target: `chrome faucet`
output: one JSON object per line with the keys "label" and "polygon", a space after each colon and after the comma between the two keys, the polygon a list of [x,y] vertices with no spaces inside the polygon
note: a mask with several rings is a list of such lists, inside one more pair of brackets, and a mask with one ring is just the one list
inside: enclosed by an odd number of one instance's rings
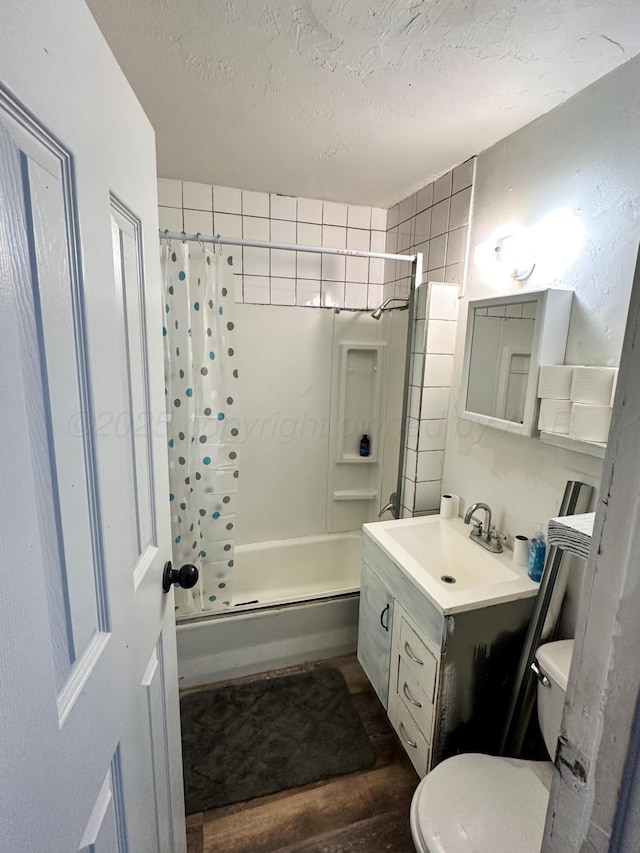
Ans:
{"label": "chrome faucet", "polygon": [[[494,553],[499,553],[503,551],[502,542],[503,538],[492,526],[492,515],[490,507],[486,503],[480,502],[475,502],[467,510],[464,516],[464,523],[467,524],[473,523],[469,538],[486,549]],[[485,514],[484,521],[482,521],[473,514],[478,510],[484,510]]]}
{"label": "chrome faucet", "polygon": [[389,502],[386,503],[380,510],[378,514],[378,518],[381,518],[386,512],[390,511],[395,519],[396,515],[397,501],[397,493],[393,492],[390,496]]}

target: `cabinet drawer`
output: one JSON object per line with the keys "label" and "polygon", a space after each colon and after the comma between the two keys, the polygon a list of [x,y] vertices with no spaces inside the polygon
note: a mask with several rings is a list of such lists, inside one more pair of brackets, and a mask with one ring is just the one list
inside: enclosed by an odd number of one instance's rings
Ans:
{"label": "cabinet drawer", "polygon": [[412,676],[429,702],[433,702],[437,665],[437,660],[403,616],[400,631],[400,637],[399,652],[402,664],[406,665],[407,670]]}
{"label": "cabinet drawer", "polygon": [[396,705],[394,725],[403,746],[410,758],[418,774],[423,777],[426,773],[429,766],[430,752],[429,743],[420,731],[414,719],[402,703],[398,701]]}
{"label": "cabinet drawer", "polygon": [[402,702],[416,722],[426,739],[431,743],[431,736],[433,717],[433,707],[432,698],[424,692],[413,670],[406,665],[405,661],[401,657],[399,667],[397,689],[398,694]]}

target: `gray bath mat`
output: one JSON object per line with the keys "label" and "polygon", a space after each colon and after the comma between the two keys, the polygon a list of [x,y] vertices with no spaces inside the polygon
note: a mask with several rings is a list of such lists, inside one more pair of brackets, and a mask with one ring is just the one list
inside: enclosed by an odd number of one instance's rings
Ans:
{"label": "gray bath mat", "polygon": [[190,693],[181,699],[181,717],[186,809],[187,814],[203,811],[371,767],[375,761],[374,751],[355,709],[342,675],[334,668],[322,667],[313,671]]}

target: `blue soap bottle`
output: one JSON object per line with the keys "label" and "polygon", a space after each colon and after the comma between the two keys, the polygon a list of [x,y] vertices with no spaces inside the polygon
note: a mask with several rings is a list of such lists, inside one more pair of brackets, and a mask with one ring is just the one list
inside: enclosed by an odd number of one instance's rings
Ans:
{"label": "blue soap bottle", "polygon": [[531,540],[528,569],[528,574],[530,578],[536,582],[540,582],[543,574],[545,562],[546,550],[546,545],[544,532],[540,529]]}
{"label": "blue soap bottle", "polygon": [[364,434],[361,439],[360,444],[359,453],[361,457],[369,457],[370,453],[371,444],[370,446],[370,440],[367,434]]}

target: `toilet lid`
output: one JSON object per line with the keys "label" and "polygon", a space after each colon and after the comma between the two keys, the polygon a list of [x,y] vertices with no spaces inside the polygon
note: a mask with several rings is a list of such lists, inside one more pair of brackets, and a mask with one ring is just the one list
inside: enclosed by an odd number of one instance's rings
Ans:
{"label": "toilet lid", "polygon": [[424,778],[416,790],[412,804],[412,823],[425,850],[429,853],[525,853],[540,853],[544,829],[553,769],[551,762],[532,762],[474,754],[464,754],[444,761]]}

